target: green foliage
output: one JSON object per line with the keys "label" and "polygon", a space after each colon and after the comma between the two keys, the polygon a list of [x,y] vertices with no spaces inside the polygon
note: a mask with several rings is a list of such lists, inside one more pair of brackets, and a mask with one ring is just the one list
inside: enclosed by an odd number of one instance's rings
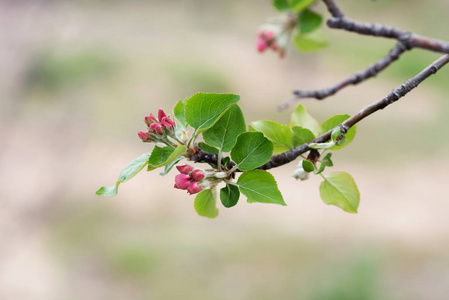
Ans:
{"label": "green foliage", "polygon": [[219,154],[219,150],[218,149],[207,144],[203,142],[199,142],[201,143],[198,143],[198,147],[204,151],[208,152],[209,153],[215,154]]}
{"label": "green foliage", "polygon": [[186,100],[185,107],[185,119],[187,123],[195,129],[196,129],[197,133],[201,133],[214,125],[217,120],[225,113],[229,106],[239,101],[240,96],[232,94],[199,93],[197,93]]}
{"label": "green foliage", "polygon": [[308,129],[298,126],[293,126],[292,129],[292,146],[295,147],[302,145],[308,142],[309,142],[315,138],[314,134]]}
{"label": "green foliage", "polygon": [[240,194],[238,187],[234,185],[230,184],[226,184],[226,186],[220,190],[220,198],[223,205],[224,206],[228,208],[235,206],[239,200]]}
{"label": "green foliage", "polygon": [[177,148],[169,147],[170,146],[165,147],[161,147],[155,146],[148,161],[148,171],[151,171],[155,169],[169,164],[183,154],[184,154],[187,149],[187,147],[183,145],[179,145]]}
{"label": "green foliage", "polygon": [[187,99],[182,100],[178,101],[174,108],[174,114],[179,123],[184,129],[187,128],[187,123],[185,119],[185,103]]}
{"label": "green foliage", "polygon": [[148,164],[148,160],[150,156],[150,153],[145,153],[129,163],[121,172],[115,186],[109,187],[104,186],[97,190],[96,194],[100,196],[113,196],[117,195],[118,190],[118,186],[122,183],[127,181],[133,177],[138,173]]}
{"label": "green foliage", "polygon": [[320,125],[317,120],[308,113],[305,108],[302,104],[299,104],[295,109],[295,110],[292,114],[291,120],[290,127],[297,126],[299,126],[303,128],[308,129],[315,135],[317,135],[320,130]]}
{"label": "green foliage", "polygon": [[281,153],[290,150],[292,147],[292,132],[290,128],[286,125],[282,125],[276,122],[272,121],[254,121],[249,126],[249,130],[252,131],[262,132],[266,138],[268,138],[273,144],[273,153]]}
{"label": "green foliage", "polygon": [[[321,135],[335,128],[340,124],[342,123],[350,117],[349,115],[344,114],[342,115],[336,115],[330,118],[322,123],[320,132],[319,134]],[[352,126],[344,136],[346,140],[339,143],[335,146],[330,148],[332,150],[337,150],[342,148],[349,144],[354,138],[356,131],[356,126]],[[336,137],[331,139],[335,141]]]}
{"label": "green foliage", "polygon": [[213,218],[217,217],[219,212],[217,207],[216,204],[216,189],[206,189],[197,194],[196,198],[195,196],[194,207],[195,209],[198,214],[199,215],[204,217]]}
{"label": "green foliage", "polygon": [[330,205],[334,205],[342,209],[347,212],[353,213],[357,213],[358,208],[360,200],[360,195],[357,187],[352,177],[348,173],[342,172],[333,172],[324,177],[324,181],[320,184],[320,194],[322,199],[325,203]]}
{"label": "green foliage", "polygon": [[321,15],[315,12],[308,9],[306,9],[301,13],[299,18],[298,21],[299,32],[302,34],[307,34],[315,31],[320,27],[322,23],[322,19]]}
{"label": "green foliage", "polygon": [[283,12],[289,10],[294,11],[292,12],[298,13],[302,11],[312,4],[312,3],[316,1],[317,0],[273,0],[272,3],[273,5],[278,11]]}
{"label": "green foliage", "polygon": [[320,31],[315,31],[310,33],[304,34],[300,32],[299,32],[294,36],[293,41],[294,45],[298,51],[305,52],[314,52],[319,50],[327,46],[328,44],[327,40],[324,34]]}
{"label": "green foliage", "polygon": [[333,165],[333,163],[331,159],[332,153],[328,153],[322,160],[319,168],[317,172],[315,169],[316,174],[320,174],[321,173],[325,170],[325,167],[332,167]]}
{"label": "green foliage", "polygon": [[251,170],[244,173],[240,175],[236,184],[239,188],[240,192],[244,194],[247,198],[248,203],[258,202],[263,203],[271,203],[275,204],[286,205],[280,192],[277,186],[277,184],[273,176],[269,172],[261,170]]}
{"label": "green foliage", "polygon": [[203,133],[203,137],[207,144],[217,147],[224,152],[229,152],[235,144],[237,139],[238,135],[246,131],[246,127],[244,117],[242,111],[238,105],[233,105],[221,116],[214,125]]}
{"label": "green foliage", "polygon": [[231,157],[233,161],[237,164],[240,170],[245,171],[254,169],[264,164],[270,159],[273,152],[273,143],[266,138],[265,138],[263,134],[259,132],[246,132],[239,135],[236,145],[233,148],[231,152]]}
{"label": "green foliage", "polygon": [[302,166],[304,170],[305,171],[309,173],[310,172],[314,171],[315,169],[315,167],[313,163],[307,160],[303,160],[302,162]]}

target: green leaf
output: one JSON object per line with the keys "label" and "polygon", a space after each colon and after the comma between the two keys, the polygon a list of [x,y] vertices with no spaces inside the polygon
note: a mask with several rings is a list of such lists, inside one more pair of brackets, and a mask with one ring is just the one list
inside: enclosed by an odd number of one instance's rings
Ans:
{"label": "green leaf", "polygon": [[185,107],[185,121],[191,126],[196,129],[197,133],[201,133],[215,124],[215,123],[225,112],[229,107],[231,105],[239,101],[240,96],[232,94],[201,93],[197,93],[186,100]]}
{"label": "green leaf", "polygon": [[292,146],[295,147],[302,145],[311,141],[315,138],[314,134],[308,129],[299,126],[296,126],[292,127]]}
{"label": "green leaf", "polygon": [[[350,117],[349,115],[345,114],[341,115],[336,115],[330,118],[322,123],[321,128],[320,135],[321,135],[335,128],[340,124]],[[342,148],[349,144],[354,138],[356,131],[356,126],[352,126],[344,136],[346,138],[346,142],[344,141],[339,142],[339,144],[331,148],[331,150],[337,150]]]}
{"label": "green leaf", "polygon": [[203,137],[206,142],[210,145],[217,147],[223,151],[221,152],[229,152],[235,144],[237,139],[238,135],[246,131],[246,127],[244,117],[242,111],[238,105],[234,105],[230,107],[214,125],[203,133]]}
{"label": "green leaf", "polygon": [[234,185],[228,184],[227,183],[225,187],[220,190],[220,198],[223,205],[227,208],[229,208],[235,206],[239,200],[240,194],[238,187]]}
{"label": "green leaf", "polygon": [[197,194],[196,198],[195,196],[194,207],[195,209],[198,214],[199,215],[204,217],[213,218],[217,217],[219,212],[217,207],[216,204],[215,189],[211,190],[212,189],[206,189]]}
{"label": "green leaf", "polygon": [[291,4],[290,3],[290,7],[294,12],[298,13],[302,11],[311,5],[312,3],[316,1],[317,0],[293,0]]}
{"label": "green leaf", "polygon": [[314,32],[306,34],[300,33],[299,32],[294,36],[293,41],[294,44],[297,49],[298,50],[302,52],[314,52],[323,48],[327,46],[328,44],[327,40],[324,34],[320,31],[314,31]]}
{"label": "green leaf", "polygon": [[313,11],[307,9],[303,11],[303,12],[300,16],[298,22],[299,29],[300,33],[305,34],[310,33],[316,30],[320,27],[322,22],[322,18],[321,15]]}
{"label": "green leaf", "polygon": [[174,166],[180,161],[185,158],[184,156],[180,156],[178,157],[170,163],[166,165],[164,171],[159,174],[162,176],[164,176],[169,173]]}
{"label": "green leaf", "polygon": [[212,153],[213,154],[217,154],[218,156],[219,151],[218,149],[207,144],[203,142],[199,142],[201,143],[198,143],[198,147],[202,150],[206,152]]}
{"label": "green leaf", "polygon": [[254,121],[249,126],[249,130],[252,131],[262,132],[266,138],[268,138],[273,144],[274,149],[273,150],[274,153],[280,153],[288,151],[292,148],[292,133],[290,128],[286,125],[282,125],[276,122],[272,121]]}
{"label": "green leaf", "polygon": [[290,127],[297,126],[308,129],[316,136],[320,130],[320,125],[317,120],[310,115],[306,110],[302,104],[299,104],[296,108],[292,115]]}
{"label": "green leaf", "polygon": [[187,124],[185,118],[185,103],[187,99],[182,100],[178,101],[174,108],[174,114],[179,123],[184,129],[187,128]]}
{"label": "green leaf", "polygon": [[332,142],[333,140],[335,143],[340,136],[341,134],[341,128],[339,127],[335,127],[332,132],[331,135]]}
{"label": "green leaf", "polygon": [[317,172],[315,172],[315,174],[319,174],[323,172],[327,166],[332,167],[333,165],[333,163],[331,159],[332,153],[328,153],[322,160],[319,168]]}
{"label": "green leaf", "polygon": [[305,171],[309,173],[310,172],[314,171],[315,169],[315,167],[313,163],[307,160],[303,160],[302,162],[302,166],[304,170]]}
{"label": "green leaf", "polygon": [[250,203],[256,202],[263,203],[271,203],[283,205],[286,205],[281,194],[279,190],[276,182],[274,178],[269,172],[261,170],[251,170],[244,173],[240,175],[236,184],[239,188],[240,192],[244,194],[247,198],[247,202]]}
{"label": "green leaf", "polygon": [[326,176],[324,181],[320,185],[320,194],[322,199],[326,204],[330,205],[334,205],[342,209],[347,212],[353,213],[357,213],[358,208],[360,200],[360,194],[356,185],[352,177],[348,173],[342,172],[333,172]]}
{"label": "green leaf", "polygon": [[165,147],[161,147],[155,146],[151,155],[148,162],[148,171],[151,171],[157,168],[167,165],[176,159],[183,154],[184,154],[187,149],[186,145],[180,145],[176,148],[170,147],[169,146]]}
{"label": "green leaf", "polygon": [[115,186],[111,187],[107,187],[103,186],[96,192],[97,195],[102,196],[113,196],[117,195],[118,191],[118,186],[122,183],[127,181],[133,177],[138,173],[148,164],[148,160],[150,156],[150,153],[145,153],[132,161],[122,170],[117,181]]}
{"label": "green leaf", "polygon": [[234,162],[238,165],[240,170],[245,171],[257,168],[267,162],[270,158],[273,152],[273,146],[272,142],[265,138],[263,134],[259,132],[246,132],[239,135],[236,145],[233,148],[231,152],[231,157]]}
{"label": "green leaf", "polygon": [[281,12],[286,10],[289,9],[289,5],[287,0],[273,0],[272,3],[272,4],[277,10]]}

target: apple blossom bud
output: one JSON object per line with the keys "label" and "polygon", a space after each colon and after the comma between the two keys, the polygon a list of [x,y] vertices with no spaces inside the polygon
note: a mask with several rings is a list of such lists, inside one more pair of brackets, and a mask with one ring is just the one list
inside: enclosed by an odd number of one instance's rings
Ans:
{"label": "apple blossom bud", "polygon": [[196,181],[193,182],[188,186],[187,191],[189,194],[194,194],[199,192],[202,191],[202,186]]}
{"label": "apple blossom bud", "polygon": [[154,132],[160,135],[164,134],[163,133],[163,126],[159,123],[152,123],[149,128]]}
{"label": "apple blossom bud", "polygon": [[166,128],[169,130],[173,129],[175,127],[175,123],[169,118],[167,117],[163,117],[161,120],[161,124]]}
{"label": "apple blossom bud", "polygon": [[229,176],[228,175],[227,172],[217,172],[214,174],[214,178],[215,177],[219,179],[225,178]]}
{"label": "apple blossom bud", "polygon": [[167,117],[165,113],[162,109],[159,109],[158,112],[158,118],[159,122],[165,117]]}
{"label": "apple blossom bud", "polygon": [[309,178],[309,173],[305,171],[302,165],[303,160],[301,160],[298,164],[296,169],[292,175],[295,179],[300,179],[301,181],[305,180]]}
{"label": "apple blossom bud", "polygon": [[257,48],[258,52],[262,52],[265,51],[268,46],[264,39],[260,38],[258,38],[257,43]]}
{"label": "apple blossom bud", "polygon": [[192,176],[195,181],[201,181],[205,176],[203,172],[201,170],[197,169],[193,171]]}
{"label": "apple blossom bud", "polygon": [[181,166],[176,166],[176,167],[180,173],[185,174],[190,174],[191,171],[195,169],[194,168],[193,166],[190,166],[186,164]]}
{"label": "apple blossom bud", "polygon": [[149,116],[145,116],[144,120],[147,125],[148,126],[149,126],[153,123],[157,123],[157,121],[153,115],[147,115]]}
{"label": "apple blossom bud", "polygon": [[270,31],[266,31],[268,32],[262,32],[262,35],[261,35],[266,41],[270,41],[273,40],[274,36],[274,32]]}
{"label": "apple blossom bud", "polygon": [[187,189],[191,183],[191,178],[189,175],[185,174],[179,174],[175,176],[175,188],[182,189]]}
{"label": "apple blossom bud", "polygon": [[151,138],[149,133],[148,132],[140,131],[138,133],[139,138],[144,142],[151,142]]}

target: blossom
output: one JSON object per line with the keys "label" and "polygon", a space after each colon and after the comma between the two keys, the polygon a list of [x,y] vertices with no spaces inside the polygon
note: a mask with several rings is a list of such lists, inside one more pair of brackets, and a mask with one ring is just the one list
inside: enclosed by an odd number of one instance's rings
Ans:
{"label": "blossom", "polygon": [[157,121],[155,117],[151,114],[147,116],[145,116],[144,120],[147,125],[148,126],[149,126],[153,123],[157,123]]}
{"label": "blossom", "polygon": [[175,183],[174,187],[180,189],[186,189],[191,185],[192,179],[189,175],[185,174],[179,174],[175,176]]}
{"label": "blossom", "polygon": [[193,169],[194,171],[194,167],[192,166],[190,166],[186,164],[181,166],[176,166],[176,167],[180,173],[185,174],[190,174]]}
{"label": "blossom", "polygon": [[152,123],[149,127],[151,131],[155,132],[156,134],[161,135],[163,134],[163,126],[159,123]]}
{"label": "blossom", "polygon": [[158,119],[160,123],[161,121],[164,117],[167,117],[165,113],[162,109],[159,109],[158,112]]}
{"label": "blossom", "polygon": [[162,125],[163,126],[169,130],[173,129],[175,125],[175,124],[171,119],[167,117],[163,117],[160,121]]}
{"label": "blossom", "polygon": [[140,131],[138,133],[139,138],[144,142],[151,142],[151,137],[149,133],[148,132]]}
{"label": "blossom", "polygon": [[202,191],[202,187],[200,183],[196,181],[194,181],[188,186],[187,191],[190,194],[194,194],[199,192]]}
{"label": "blossom", "polygon": [[201,181],[205,176],[205,175],[201,170],[197,169],[192,172],[192,178],[196,181]]}

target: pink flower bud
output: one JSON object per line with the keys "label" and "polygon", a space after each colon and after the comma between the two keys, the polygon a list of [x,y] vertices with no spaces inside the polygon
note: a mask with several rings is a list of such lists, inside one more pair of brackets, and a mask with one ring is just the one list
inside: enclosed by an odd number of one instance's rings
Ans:
{"label": "pink flower bud", "polygon": [[266,41],[268,42],[274,39],[274,33],[271,31],[267,31],[269,32],[263,32],[262,36],[265,40]]}
{"label": "pink flower bud", "polygon": [[175,176],[175,188],[182,189],[184,190],[188,188],[191,183],[191,178],[189,175],[185,174],[179,174]]}
{"label": "pink flower bud", "polygon": [[147,115],[149,116],[145,116],[144,120],[147,125],[148,126],[149,126],[153,123],[157,123],[157,121],[153,115]]}
{"label": "pink flower bud", "polygon": [[260,38],[258,38],[257,43],[257,48],[258,52],[262,52],[265,51],[268,46],[264,39]]}
{"label": "pink flower bud", "polygon": [[148,132],[140,131],[138,133],[139,138],[144,142],[151,142],[151,137],[149,133]]}
{"label": "pink flower bud", "polygon": [[192,176],[195,181],[201,181],[205,176],[203,172],[201,170],[197,169],[193,171]]}
{"label": "pink flower bud", "polygon": [[165,117],[167,117],[165,113],[162,109],[159,109],[158,112],[158,118],[159,122]]}
{"label": "pink flower bud", "polygon": [[188,174],[195,168],[192,166],[190,166],[186,164],[187,165],[177,166],[176,167],[180,173],[184,174]]}
{"label": "pink flower bud", "polygon": [[188,186],[187,191],[189,194],[194,194],[199,192],[202,191],[202,188],[200,184],[196,181],[193,182]]}
{"label": "pink flower bud", "polygon": [[277,51],[278,49],[278,44],[275,42],[273,42],[270,47],[272,47],[270,48],[274,51]]}
{"label": "pink flower bud", "polygon": [[161,120],[161,124],[166,128],[169,130],[173,129],[175,125],[175,124],[171,119],[167,117],[163,117]]}
{"label": "pink flower bud", "polygon": [[159,123],[152,123],[149,128],[154,132],[160,135],[164,134],[163,133],[163,126]]}

